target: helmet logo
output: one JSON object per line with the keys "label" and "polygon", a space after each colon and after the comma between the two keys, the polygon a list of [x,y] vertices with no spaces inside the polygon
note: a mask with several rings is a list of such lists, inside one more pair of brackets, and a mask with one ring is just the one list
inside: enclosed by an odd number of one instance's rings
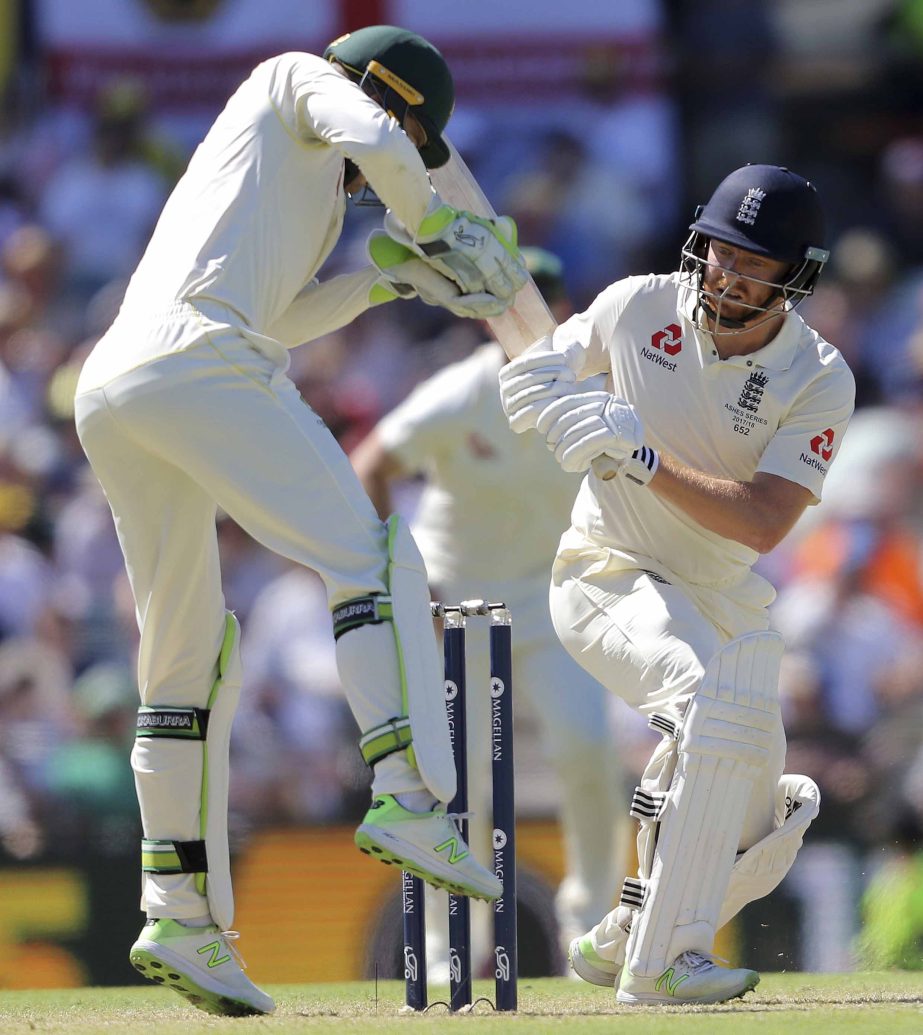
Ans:
{"label": "helmet logo", "polygon": [[754,225],[762,203],[766,196],[766,192],[756,186],[748,189],[746,196],[742,200],[736,216],[736,220],[747,225]]}
{"label": "helmet logo", "polygon": [[396,91],[401,98],[411,105],[421,105],[425,100],[424,95],[396,74],[373,58],[367,66],[369,72],[384,82]]}

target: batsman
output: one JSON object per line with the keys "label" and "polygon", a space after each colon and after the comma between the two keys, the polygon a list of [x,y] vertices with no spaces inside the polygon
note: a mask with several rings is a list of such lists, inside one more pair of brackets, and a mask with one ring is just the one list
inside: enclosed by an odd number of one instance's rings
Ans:
{"label": "batsman", "polygon": [[[136,969],[213,1014],[239,1015],[271,1013],[274,1001],[246,977],[232,942],[234,909],[228,843],[229,736],[242,683],[238,621],[224,607],[215,524],[217,506],[267,548],[318,571],[328,591],[340,678],[360,729],[362,754],[374,771],[371,806],[355,837],[359,849],[460,894],[493,900],[502,883],[474,859],[445,805],[455,794],[455,775],[425,569],[412,537],[399,518],[382,523],[337,442],[286,375],[289,349],[344,325],[371,306],[417,296],[460,316],[482,318],[503,313],[527,278],[511,219],[484,220],[443,204],[427,174],[449,157],[442,134],[453,108],[453,79],[440,52],[420,36],[392,26],[370,26],[332,42],[323,56],[291,51],[264,62],[240,85],[203,140],[167,202],[113,324],[91,352],[81,372],[75,406],[79,438],[111,506],[135,602],[140,633],[138,668],[141,703],[132,760],[142,819],[142,907],[149,917],[129,955]],[[322,281],[317,275],[341,234],[347,198],[371,186],[388,209],[388,229],[372,234],[365,268]]]}
{"label": "batsman", "polygon": [[[778,687],[783,644],[767,617],[775,590],[752,567],[787,534],[807,507],[817,503],[854,406],[854,379],[840,353],[804,322],[795,307],[811,294],[828,256],[821,206],[814,185],[784,167],[748,164],[727,176],[695,216],[677,273],[630,277],[608,286],[590,306],[500,371],[501,398],[513,431],[538,431],[565,471],[587,471],[553,565],[550,601],[555,631],[570,652],[594,677],[643,714],[661,738],[633,795],[630,812],[638,822],[638,874],[625,880],[618,907],[570,945],[570,965],[585,981],[616,988],[620,1004],[715,1003],[739,997],[755,987],[760,977],[750,969],[719,966],[712,955],[716,930],[750,901],[768,894],[787,874],[819,805],[818,788],[807,776],[784,775],[785,746]],[[585,391],[580,381],[605,371],[607,391]]]}

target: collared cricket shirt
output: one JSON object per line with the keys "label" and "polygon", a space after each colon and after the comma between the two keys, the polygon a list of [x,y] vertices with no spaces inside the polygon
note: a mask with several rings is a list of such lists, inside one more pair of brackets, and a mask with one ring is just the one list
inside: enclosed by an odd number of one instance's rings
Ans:
{"label": "collared cricket shirt", "polygon": [[[581,377],[609,370],[611,392],[633,404],[644,425],[646,443],[705,473],[720,478],[748,481],[760,470],[806,486],[819,502],[825,477],[839,447],[854,404],[854,379],[842,356],[795,313],[789,313],[776,337],[762,349],[749,355],[720,360],[710,334],[697,330],[692,321],[694,295],[682,286],[679,273],[626,278],[605,289],[584,313],[574,316],[555,331],[555,348],[562,349],[576,341],[585,348],[586,360]],[[583,483],[572,513],[573,527],[562,540],[562,551],[601,547],[626,567],[651,568],[665,575],[674,574],[691,585],[736,592],[748,606],[766,606],[775,595],[769,584],[749,571],[759,555],[751,548],[712,532],[655,493],[620,477],[602,483],[591,472]]]}
{"label": "collared cricket shirt", "polygon": [[[116,323],[96,347],[81,378],[83,391],[159,356],[187,349],[207,337],[216,342],[229,329],[283,367],[289,362],[284,345],[295,345],[331,327],[344,325],[368,305],[367,293],[378,271],[355,278],[333,278],[325,292],[318,292],[315,277],[340,237],[345,212],[344,155],[356,161],[385,204],[408,226],[418,226],[434,196],[423,162],[399,124],[341,72],[316,55],[292,51],[261,63],[235,92],[197,149],[163,210],[146,251],[132,277]],[[303,335],[286,342],[286,317],[303,303],[308,312],[298,320]],[[311,335],[312,309],[318,310]]]}

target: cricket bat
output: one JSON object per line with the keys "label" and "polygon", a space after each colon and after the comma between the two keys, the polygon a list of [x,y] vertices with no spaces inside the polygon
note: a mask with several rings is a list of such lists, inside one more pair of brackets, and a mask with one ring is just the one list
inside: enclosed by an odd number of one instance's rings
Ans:
{"label": "cricket bat", "polygon": [[[509,359],[514,359],[539,339],[552,333],[557,323],[531,276],[517,294],[512,306],[500,316],[489,318],[487,322],[496,340],[504,350]],[[485,218],[496,218],[497,214],[475,178],[452,143],[444,136],[450,155],[449,161],[441,167],[430,170],[430,178],[435,188],[444,201],[459,209],[463,209]],[[608,457],[602,456],[593,461],[593,471],[601,480],[610,480],[617,473],[618,465]]]}

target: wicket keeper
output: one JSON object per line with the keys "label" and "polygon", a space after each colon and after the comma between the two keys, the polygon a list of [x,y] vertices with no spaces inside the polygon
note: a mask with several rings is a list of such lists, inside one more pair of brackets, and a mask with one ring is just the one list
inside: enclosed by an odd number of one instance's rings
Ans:
{"label": "wicket keeper", "polygon": [[[503,313],[526,277],[511,220],[482,221],[443,204],[426,174],[449,157],[442,134],[453,108],[453,81],[441,53],[414,32],[374,25],[333,41],[322,56],[291,51],[259,64],[218,116],[168,200],[114,322],[89,355],[80,376],[75,403],[79,438],[110,503],[136,605],[140,636],[138,671],[141,705],[132,759],[142,819],[142,908],[149,917],[130,953],[135,968],[213,1014],[269,1014],[274,1001],[247,979],[231,942],[234,910],[227,835],[228,742],[241,685],[238,622],[224,605],[215,524],[218,505],[261,544],[318,572],[328,592],[341,682],[362,733],[360,748],[374,771],[371,806],[355,837],[359,849],[460,894],[493,899],[502,883],[473,858],[446,808],[456,784],[423,559],[401,519],[380,520],[335,439],[286,376],[289,348],[343,326],[371,306],[417,295],[460,316],[481,317]],[[388,226],[370,239],[368,267],[324,281],[316,276],[340,236],[348,197],[368,182],[388,209]]]}

